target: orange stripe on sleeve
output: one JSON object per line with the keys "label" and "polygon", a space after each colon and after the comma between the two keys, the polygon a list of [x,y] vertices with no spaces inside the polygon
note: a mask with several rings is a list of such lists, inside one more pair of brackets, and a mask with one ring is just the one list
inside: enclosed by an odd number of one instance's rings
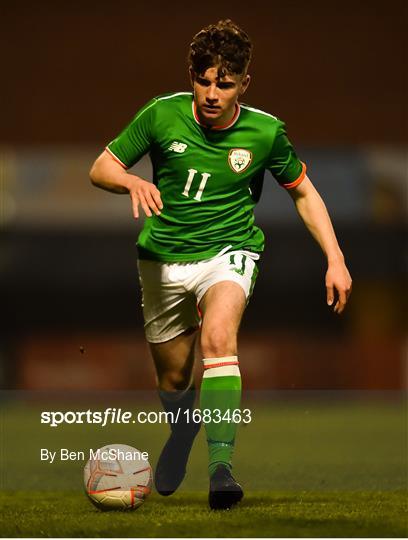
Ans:
{"label": "orange stripe on sleeve", "polygon": [[282,184],[282,188],[283,187],[286,189],[292,189],[298,186],[304,179],[306,175],[306,168],[307,170],[305,163],[302,162],[302,170],[300,176],[294,181],[290,183]]}
{"label": "orange stripe on sleeve", "polygon": [[128,169],[128,167],[115,156],[111,150],[107,147],[106,146],[105,150],[112,158],[126,170]]}

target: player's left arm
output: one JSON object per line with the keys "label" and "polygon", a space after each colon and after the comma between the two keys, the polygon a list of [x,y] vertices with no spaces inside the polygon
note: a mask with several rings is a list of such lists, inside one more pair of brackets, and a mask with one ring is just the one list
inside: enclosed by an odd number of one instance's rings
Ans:
{"label": "player's left arm", "polygon": [[344,256],[339,245],[326,207],[321,197],[312,183],[306,175],[302,182],[288,191],[294,201],[297,210],[307,228],[318,243],[326,256],[328,264],[325,281],[327,293],[327,303],[330,307],[336,301],[334,308],[334,312],[339,314],[343,312],[352,289],[352,279],[345,263]]}

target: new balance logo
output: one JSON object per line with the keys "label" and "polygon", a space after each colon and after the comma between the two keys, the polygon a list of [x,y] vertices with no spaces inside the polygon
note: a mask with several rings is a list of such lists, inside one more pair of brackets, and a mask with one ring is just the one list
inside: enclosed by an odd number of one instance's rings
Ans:
{"label": "new balance logo", "polygon": [[168,150],[173,151],[177,153],[184,153],[187,147],[187,144],[182,143],[175,141],[169,146]]}

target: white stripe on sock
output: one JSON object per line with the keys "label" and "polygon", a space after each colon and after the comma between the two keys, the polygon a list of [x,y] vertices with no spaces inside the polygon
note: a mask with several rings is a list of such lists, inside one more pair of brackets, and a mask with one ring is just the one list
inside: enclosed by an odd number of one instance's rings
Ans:
{"label": "white stripe on sock", "polygon": [[213,368],[206,369],[203,374],[203,378],[222,377],[229,376],[233,376],[240,377],[240,371],[238,365],[233,365],[229,366],[224,366]]}

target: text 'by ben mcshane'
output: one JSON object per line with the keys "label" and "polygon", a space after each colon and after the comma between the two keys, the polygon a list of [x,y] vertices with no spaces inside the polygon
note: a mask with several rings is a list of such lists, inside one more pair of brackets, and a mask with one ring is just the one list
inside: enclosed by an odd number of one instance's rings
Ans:
{"label": "text 'by ben mcshane'", "polygon": [[131,451],[123,451],[118,449],[112,448],[106,450],[96,449],[98,450],[89,449],[85,451],[70,450],[66,448],[62,448],[54,451],[49,449],[41,448],[40,451],[40,460],[53,464],[55,460],[64,461],[82,461],[90,459],[95,460],[109,461],[118,460],[130,461],[135,460],[148,460],[148,452]]}

